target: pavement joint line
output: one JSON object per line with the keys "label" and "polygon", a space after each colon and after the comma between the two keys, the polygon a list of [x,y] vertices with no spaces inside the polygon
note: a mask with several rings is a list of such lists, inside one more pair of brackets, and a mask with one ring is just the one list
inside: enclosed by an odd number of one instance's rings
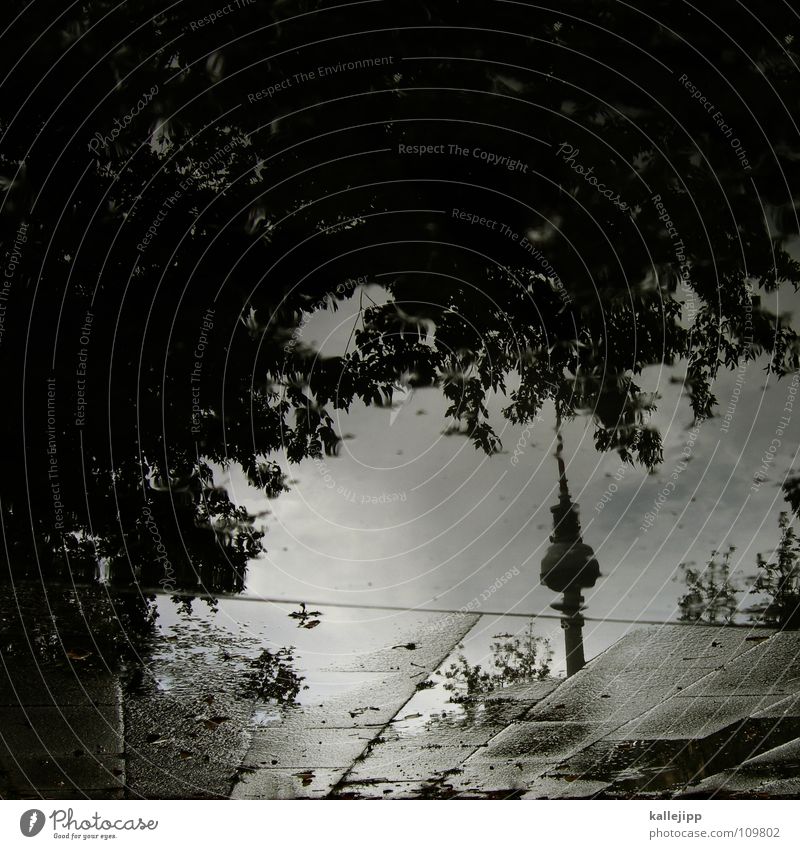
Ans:
{"label": "pavement joint line", "polygon": [[[404,702],[400,705],[392,716],[380,727],[380,731],[370,739],[334,785],[330,789],[326,795],[328,797],[335,793],[346,783],[356,764],[362,761],[373,745],[375,740],[379,738],[383,732],[389,729],[400,713],[412,699],[416,696],[418,691],[415,689]],[[480,622],[480,616],[477,616],[471,627],[467,631],[452,642],[447,649],[431,666],[428,676],[434,673],[447,659],[452,653],[457,645],[467,638],[469,634]]]}

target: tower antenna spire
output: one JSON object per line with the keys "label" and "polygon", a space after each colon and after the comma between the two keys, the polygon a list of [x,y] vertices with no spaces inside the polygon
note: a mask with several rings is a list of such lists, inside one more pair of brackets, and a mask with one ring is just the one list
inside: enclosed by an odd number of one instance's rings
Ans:
{"label": "tower antenna spire", "polygon": [[553,515],[553,532],[550,538],[551,543],[546,552],[541,565],[541,579],[543,584],[553,591],[564,594],[562,600],[550,606],[562,613],[562,628],[565,634],[566,663],[568,677],[579,671],[585,664],[582,631],[584,620],[581,612],[584,608],[582,590],[594,586],[600,575],[600,569],[592,548],[583,542],[577,508],[570,496],[563,453],[564,447],[560,413],[556,407],[556,457],[559,479],[559,499],[557,504],[550,508]]}

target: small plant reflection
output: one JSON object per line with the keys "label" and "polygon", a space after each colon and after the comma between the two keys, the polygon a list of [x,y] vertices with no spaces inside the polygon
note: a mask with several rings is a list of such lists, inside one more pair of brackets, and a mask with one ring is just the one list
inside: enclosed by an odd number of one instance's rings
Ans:
{"label": "small plant reflection", "polygon": [[289,617],[298,620],[298,627],[309,629],[315,628],[320,624],[322,613],[318,610],[307,610],[306,604],[301,601],[300,610],[289,613]]}
{"label": "small plant reflection", "polygon": [[[712,551],[710,561],[701,569],[695,569],[692,564],[680,564],[682,579],[686,586],[686,592],[678,598],[679,620],[715,625],[732,623],[740,614],[747,617],[746,622],[784,629],[800,628],[800,543],[789,513],[782,512],[779,517],[780,541],[769,558],[759,553],[756,558],[757,573],[748,579],[749,589],[745,590],[736,583],[731,575],[731,556],[737,549],[732,545],[720,556],[719,552]],[[741,603],[746,592],[761,597],[757,603],[745,609]]]}
{"label": "small plant reflection", "polygon": [[738,595],[740,591],[732,581],[730,573],[730,559],[735,550],[735,546],[731,546],[719,557],[718,551],[712,551],[710,561],[701,569],[693,568],[692,564],[681,564],[680,568],[687,591],[678,600],[681,621],[687,621],[710,624],[729,624],[733,619],[739,607]]}
{"label": "small plant reflection", "polygon": [[761,594],[766,598],[765,603],[753,609],[752,613],[758,613],[762,622],[779,627],[796,628],[800,627],[800,542],[793,527],[788,513],[782,512],[779,519],[779,527],[781,531],[780,541],[773,557],[766,559],[760,553],[757,557],[758,574],[750,592]]}
{"label": "small plant reflection", "polygon": [[294,657],[292,648],[282,648],[273,652],[266,648],[250,662],[250,669],[245,686],[245,692],[252,697],[284,707],[297,705],[297,697],[301,691],[309,687],[303,684],[304,678],[293,669]]}
{"label": "small plant reflection", "polygon": [[[460,704],[469,704],[481,697],[501,688],[515,684],[532,682],[549,677],[553,655],[549,640],[534,635],[532,621],[521,635],[503,634],[496,635],[490,647],[491,657],[490,665],[485,669],[479,664],[471,665],[462,652],[444,673],[445,680],[444,688],[451,693],[450,702]],[[459,644],[458,649],[463,651],[463,644]]]}

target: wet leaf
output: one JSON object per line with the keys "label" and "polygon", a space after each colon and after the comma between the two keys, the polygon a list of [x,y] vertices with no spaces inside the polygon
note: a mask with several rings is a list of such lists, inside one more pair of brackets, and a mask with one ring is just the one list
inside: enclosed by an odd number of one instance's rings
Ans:
{"label": "wet leaf", "polygon": [[294,774],[301,779],[303,786],[307,786],[312,783],[315,776],[314,772],[310,770],[302,772]]}
{"label": "wet leaf", "polygon": [[84,651],[69,649],[66,653],[67,658],[71,660],[78,661],[82,661],[86,659],[92,655],[92,651]]}

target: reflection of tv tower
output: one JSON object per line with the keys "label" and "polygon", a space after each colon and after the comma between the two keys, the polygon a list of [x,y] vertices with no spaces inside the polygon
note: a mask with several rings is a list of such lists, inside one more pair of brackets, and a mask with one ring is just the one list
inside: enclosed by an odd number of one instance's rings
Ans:
{"label": "reflection of tv tower", "polygon": [[559,473],[559,503],[550,508],[553,515],[554,529],[550,539],[551,543],[541,562],[541,581],[548,588],[563,595],[563,600],[550,605],[555,609],[562,612],[562,626],[564,630],[567,672],[568,677],[579,671],[585,664],[582,634],[584,620],[581,612],[584,607],[582,589],[593,587],[600,575],[600,570],[592,548],[583,543],[576,505],[572,502],[568,488],[563,457],[563,440],[560,427],[560,418],[557,414],[556,434],[557,438],[556,456]]}
{"label": "reflection of tv tower", "polygon": [[28,830],[30,834],[33,830],[38,820],[38,811],[32,811],[30,817],[29,826]]}

